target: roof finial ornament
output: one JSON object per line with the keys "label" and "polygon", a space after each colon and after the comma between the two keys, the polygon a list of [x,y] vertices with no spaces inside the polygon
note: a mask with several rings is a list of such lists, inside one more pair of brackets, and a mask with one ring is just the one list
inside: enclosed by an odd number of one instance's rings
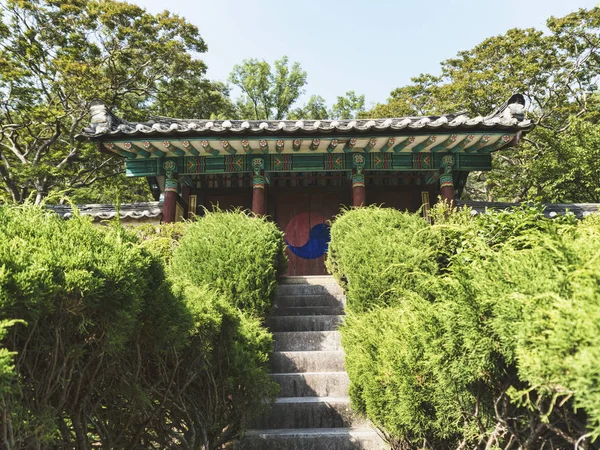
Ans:
{"label": "roof finial ornament", "polygon": [[106,106],[102,101],[96,99],[90,102],[90,127],[85,130],[92,129],[94,133],[98,130],[106,131],[110,130],[111,126],[111,121],[110,114]]}
{"label": "roof finial ornament", "polygon": [[519,93],[515,93],[503,104],[495,111],[487,117],[485,119],[497,117],[509,124],[514,121],[519,122],[524,121],[525,99],[523,95]]}

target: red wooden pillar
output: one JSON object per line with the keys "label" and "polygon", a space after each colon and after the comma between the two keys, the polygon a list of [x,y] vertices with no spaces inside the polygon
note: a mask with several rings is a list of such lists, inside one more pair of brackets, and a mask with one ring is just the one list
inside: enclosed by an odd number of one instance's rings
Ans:
{"label": "red wooden pillar", "polygon": [[165,181],[164,197],[163,202],[163,222],[166,223],[174,222],[176,217],[176,213],[178,194],[178,183],[177,179],[173,178],[167,178]]}
{"label": "red wooden pillar", "polygon": [[360,173],[354,173],[352,176],[352,206],[356,207],[365,206],[366,204],[366,200],[365,181],[364,174]]}
{"label": "red wooden pillar", "polygon": [[164,189],[163,206],[163,214],[162,221],[166,223],[175,222],[176,214],[179,184],[176,178],[175,172],[176,166],[174,161],[169,160],[163,163],[166,174]]}
{"label": "red wooden pillar", "polygon": [[257,215],[264,215],[266,209],[265,207],[266,203],[265,199],[266,197],[264,176],[253,176],[253,189],[252,208],[252,212]]}
{"label": "red wooden pillar", "polygon": [[253,165],[254,175],[252,181],[253,189],[252,208],[252,212],[257,215],[264,215],[266,212],[266,179],[264,175],[264,161],[260,158],[255,158],[253,161]]}
{"label": "red wooden pillar", "polygon": [[440,176],[440,191],[441,197],[443,202],[451,207],[455,207],[454,196],[454,190],[452,169],[454,164],[454,157],[451,155],[446,155],[442,158],[443,172]]}

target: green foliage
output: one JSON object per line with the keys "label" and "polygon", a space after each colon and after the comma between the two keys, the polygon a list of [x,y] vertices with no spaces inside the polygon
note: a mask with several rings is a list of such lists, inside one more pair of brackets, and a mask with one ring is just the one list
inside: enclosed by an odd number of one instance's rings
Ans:
{"label": "green foliage", "polygon": [[[276,384],[269,378],[266,363],[273,346],[272,336],[262,325],[266,312],[271,308],[278,272],[284,260],[282,235],[275,225],[263,218],[250,216],[241,211],[205,211],[204,215],[186,225],[184,234],[174,251],[171,261],[170,272],[194,316],[197,324],[189,351],[193,353],[205,341],[212,342],[210,358],[206,363],[192,357],[183,359],[194,363],[182,366],[183,384],[187,378],[196,380],[187,393],[194,414],[186,413],[182,419],[190,439],[200,433],[205,439],[207,448],[214,448],[239,436],[248,421],[267,406],[265,402],[276,394]],[[163,238],[154,239],[152,246],[162,252],[176,234],[162,229]]]}
{"label": "green foliage", "polygon": [[546,151],[541,153],[538,157],[537,170],[532,174],[538,179],[543,180],[541,189],[546,200],[554,202],[583,202],[600,203],[600,188],[597,181],[600,176],[600,127],[596,120],[585,119],[576,117],[569,117],[570,127],[559,133],[548,130],[540,130],[536,133],[537,141]]}
{"label": "green foliage", "polygon": [[304,106],[296,108],[288,113],[288,119],[293,120],[307,119],[322,120],[330,119],[330,113],[327,108],[326,100],[322,96],[316,95],[312,95]]}
{"label": "green foliage", "polygon": [[[365,283],[368,272],[388,285],[382,288],[374,284],[371,297],[361,302],[369,307],[358,309],[353,305],[342,329],[353,406],[366,415],[387,435],[394,448],[509,448],[516,443],[522,448],[571,447],[579,440],[580,448],[587,448],[600,432],[597,359],[600,349],[598,268],[600,221],[594,217],[577,224],[572,215],[553,220],[545,219],[538,207],[523,207],[512,211],[471,217],[468,211],[451,214],[443,210],[434,210],[435,225],[425,224],[430,239],[419,241],[414,228],[389,219],[387,229],[377,208],[359,219],[360,210],[348,211],[333,224],[329,263],[347,282],[347,294],[364,291],[354,283]],[[420,260],[407,256],[408,267],[394,278],[384,279],[377,273],[387,266],[395,268],[398,254],[410,255],[421,250],[437,266],[425,271],[414,271]],[[350,222],[365,235],[374,235],[372,252],[351,231]],[[402,293],[393,303],[382,291]],[[377,239],[397,249],[384,252]],[[368,256],[359,264],[358,253]]]}
{"label": "green foliage", "polygon": [[140,245],[145,248],[153,254],[161,258],[164,262],[168,264],[172,257],[174,251],[177,247],[188,226],[188,222],[172,222],[174,223],[152,224],[144,224],[133,227],[133,230],[140,242]]}
{"label": "green foliage", "polygon": [[[37,203],[54,191],[76,196],[79,202],[114,201],[114,176],[123,172],[122,158],[109,158],[99,153],[93,143],[79,141],[75,138],[88,119],[89,102],[96,98],[135,120],[145,118],[148,112],[169,115],[180,113],[193,116],[206,116],[232,109],[224,85],[205,80],[206,65],[193,54],[206,51],[206,46],[196,27],[167,11],[154,15],[135,5],[115,0],[102,0],[59,2],[51,0],[9,0],[2,3],[0,34],[0,145],[0,185],[6,193],[5,197],[15,202],[23,202],[32,196]],[[148,199],[148,189],[140,181],[119,179],[122,201]],[[173,103],[174,98],[179,98],[192,97],[194,101]],[[93,186],[107,181],[106,189]]]}
{"label": "green foliage", "polygon": [[[59,441],[76,443],[86,449],[89,444],[86,422],[95,416],[95,422],[109,428],[114,424],[114,416],[130,413],[124,421],[136,423],[134,418],[147,412],[147,408],[135,408],[142,397],[152,396],[145,382],[131,378],[136,364],[146,360],[142,355],[158,358],[183,346],[189,322],[186,308],[170,293],[161,263],[133,244],[133,238],[120,228],[93,227],[90,221],[79,217],[66,221],[41,208],[24,206],[0,208],[0,319],[22,319],[28,326],[15,325],[5,340],[8,350],[19,353],[16,368],[19,383],[13,389],[14,394],[5,399],[7,406],[3,429],[13,429],[12,436],[4,436],[9,448],[26,443]],[[127,381],[133,382],[126,395],[113,385]],[[106,431],[101,428],[96,430],[101,440],[106,441]],[[122,430],[123,435],[132,431],[133,426]],[[103,417],[109,411],[112,417]]]}
{"label": "green foliage", "polygon": [[241,65],[235,65],[230,75],[229,81],[241,89],[244,96],[238,100],[238,107],[240,114],[244,118],[257,120],[262,119],[268,119],[280,120],[286,117],[293,104],[304,91],[307,75],[298,62],[294,62],[290,68],[288,58],[285,56],[275,61],[273,68],[268,62],[255,59],[244,60]]}
{"label": "green foliage", "polygon": [[231,119],[237,116],[236,109],[229,96],[229,89],[224,83],[208,80],[199,76],[192,70],[177,78],[162,81],[160,89],[156,95],[156,100],[149,106],[149,112],[153,115],[183,118],[214,119]]}
{"label": "green foliage", "polygon": [[204,216],[198,217],[196,221],[188,226],[185,235],[173,256],[173,272],[175,276],[181,276],[196,285],[208,284],[226,296],[230,303],[252,315],[263,316],[271,308],[276,286],[276,275],[284,260],[282,235],[275,225],[263,218],[249,216],[241,211],[227,212],[223,211],[211,212],[206,211]]}
{"label": "green foliage", "polygon": [[353,91],[349,91],[343,96],[338,96],[336,101],[330,109],[327,109],[326,101],[323,97],[316,95],[311,96],[308,102],[303,106],[290,111],[287,118],[292,120],[305,119],[317,120],[330,119],[352,119],[364,113],[365,98],[364,95],[358,95]]}
{"label": "green foliage", "polygon": [[429,333],[440,325],[432,313],[432,304],[413,294],[410,299],[405,298],[403,303],[393,307],[374,308],[367,312],[348,315],[342,327],[342,341],[346,354],[345,363],[351,381],[350,392],[353,409],[367,416],[384,434],[389,442],[397,449],[408,443],[419,449],[425,440],[432,448],[452,448],[460,431],[461,412],[454,401],[444,402],[444,394],[452,395],[453,391],[438,390],[435,382],[437,374],[429,358],[439,358],[439,347],[429,339]]}
{"label": "green foliage", "polygon": [[231,83],[241,89],[243,95],[238,99],[236,104],[237,116],[244,119],[265,120],[280,120],[284,119],[295,120],[307,119],[314,120],[337,119],[347,119],[354,118],[360,113],[364,112],[365,99],[364,95],[358,95],[353,91],[349,91],[343,96],[338,96],[335,104],[329,110],[324,97],[317,95],[312,95],[304,106],[293,108],[299,97],[304,94],[308,76],[297,61],[289,66],[288,57],[284,56],[279,60],[275,60],[273,68],[268,62],[255,59],[244,60],[241,64],[234,66],[229,78]]}
{"label": "green foliage", "polygon": [[[263,326],[256,307],[248,314],[236,307],[231,297],[219,291],[230,284],[205,279],[195,283],[180,272],[173,283],[167,273],[178,272],[167,265],[187,225],[145,226],[131,232],[117,224],[107,227],[93,226],[90,220],[78,216],[66,221],[41,207],[24,206],[0,208],[0,338],[5,346],[0,349],[0,392],[4,411],[0,423],[4,446],[9,449],[66,446],[73,448],[176,448],[205,449],[219,448],[238,437],[252,417],[266,407],[275,393],[275,385],[268,376],[267,363],[272,347],[272,336]],[[246,286],[260,286],[267,299],[276,277],[277,252],[281,253],[281,235],[262,220],[236,215],[236,231],[244,233],[249,243],[251,233],[274,254],[253,272],[223,272],[228,276],[246,276]],[[231,222],[225,216],[219,233],[216,214],[205,223],[224,240]],[[205,257],[186,261],[190,265],[209,265]],[[219,254],[205,244],[203,249],[212,255]],[[261,297],[245,295],[246,302]],[[213,245],[222,245],[226,241],[214,240]]]}
{"label": "green foliage", "polygon": [[487,175],[472,174],[466,187],[466,193],[471,199],[518,201],[531,199],[546,202],[600,202],[596,189],[598,173],[596,151],[599,95],[597,83],[600,67],[598,55],[600,22],[600,6],[588,10],[581,9],[561,18],[548,18],[546,32],[534,29],[512,29],[501,35],[488,38],[472,49],[459,52],[455,57],[442,62],[440,75],[422,74],[412,79],[412,84],[394,89],[386,103],[377,105],[362,116],[377,117],[392,117],[437,114],[466,110],[472,116],[489,114],[515,92],[524,93],[529,99],[529,117],[538,125],[518,147],[495,153],[493,157],[494,170]]}
{"label": "green foliage", "polygon": [[365,95],[358,95],[353,91],[349,91],[343,96],[338,96],[336,103],[332,106],[331,117],[337,119],[351,119],[356,117],[365,110]]}
{"label": "green foliage", "polygon": [[[91,327],[103,327],[97,332],[106,338],[107,350],[119,350],[134,328],[132,319],[139,311],[147,290],[138,280],[151,279],[150,260],[125,242],[122,236],[105,233],[95,229],[85,220],[62,221],[53,213],[26,206],[21,208],[0,208],[0,238],[3,242],[0,254],[3,269],[0,284],[0,305],[3,319],[16,318],[27,320],[31,328],[39,318],[55,312],[57,308],[71,310],[75,328],[87,334]],[[65,306],[58,307],[56,301],[65,302]]]}
{"label": "green foliage", "polygon": [[[190,332],[189,343],[177,360],[178,370],[174,383],[178,388],[185,385],[185,389],[178,397],[172,398],[172,407],[167,405],[170,411],[170,420],[163,423],[164,441],[156,443],[170,449],[168,439],[176,439],[181,446],[176,448],[217,448],[239,437],[251,419],[268,407],[267,400],[274,398],[278,387],[269,377],[267,368],[268,358],[273,349],[272,335],[262,324],[262,318],[251,317],[235,307],[211,285],[198,286],[180,278],[174,288],[184,299],[195,323]],[[170,429],[172,422],[177,424],[177,430]]]}
{"label": "green foliage", "polygon": [[437,271],[435,242],[437,238],[424,220],[418,216],[393,209],[372,207],[349,210],[337,217],[331,230],[331,241],[329,245],[328,270],[346,289],[348,308],[352,311],[365,311],[376,305],[394,305],[408,292],[415,289],[420,290],[431,274]]}
{"label": "green foliage", "polygon": [[[3,396],[11,392],[14,381],[16,376],[14,362],[14,357],[17,353],[9,350],[3,347],[0,350],[0,396]],[[3,341],[6,337],[10,328],[18,323],[25,325],[27,324],[23,321],[13,320],[2,320],[0,323],[0,341]]]}

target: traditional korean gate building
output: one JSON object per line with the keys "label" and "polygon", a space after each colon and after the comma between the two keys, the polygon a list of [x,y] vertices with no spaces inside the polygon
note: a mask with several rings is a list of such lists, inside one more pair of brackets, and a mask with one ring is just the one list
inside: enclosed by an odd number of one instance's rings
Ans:
{"label": "traditional korean gate building", "polygon": [[159,117],[145,123],[130,123],[116,116],[102,103],[94,103],[91,108],[91,123],[81,136],[97,141],[99,150],[124,157],[128,177],[148,177],[156,198],[163,197],[163,221],[168,222],[196,214],[217,204],[222,208],[242,207],[259,214],[268,214],[286,234],[289,260],[288,275],[317,275],[325,273],[324,256],[328,241],[328,221],[338,213],[341,206],[381,204],[404,210],[415,211],[440,197],[451,202],[460,195],[470,171],[486,171],[491,169],[491,153],[516,144],[535,125],[524,117],[524,97],[516,94],[489,116],[470,118],[463,112],[438,116],[367,120],[258,121],[175,119]]}

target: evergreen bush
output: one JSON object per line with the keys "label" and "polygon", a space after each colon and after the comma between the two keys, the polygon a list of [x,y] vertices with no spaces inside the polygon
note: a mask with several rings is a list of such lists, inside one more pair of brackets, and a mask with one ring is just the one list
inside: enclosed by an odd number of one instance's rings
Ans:
{"label": "evergreen bush", "polygon": [[[156,226],[131,232],[118,225],[103,227],[93,226],[90,220],[77,216],[66,221],[38,206],[0,207],[0,334],[4,347],[0,349],[0,391],[3,413],[0,417],[0,433],[4,448],[179,448],[208,450],[221,447],[240,435],[250,419],[269,404],[264,402],[275,395],[275,386],[267,374],[268,355],[272,350],[272,336],[263,326],[259,313],[267,309],[282,251],[281,233],[262,220],[236,215],[237,221],[225,213],[221,224],[215,214],[209,226],[217,238],[201,246],[202,253],[188,253],[187,266],[211,266],[207,256],[219,258],[227,244],[231,253],[243,256],[240,272],[215,260],[215,265],[228,269],[205,279],[189,277],[168,261],[187,225]],[[246,247],[240,252],[226,242],[233,221],[237,223],[235,231],[245,236],[244,242],[263,243],[268,252],[254,255]],[[233,296],[231,286],[260,287],[260,294],[241,292],[239,304]],[[269,257],[253,264],[252,258]],[[245,311],[235,307],[252,305]],[[192,249],[196,246],[189,240],[186,245]]]}
{"label": "evergreen bush", "polygon": [[[357,223],[357,211],[348,211],[333,225],[330,263],[347,282],[348,293],[357,292],[352,283],[366,278],[368,273],[398,264],[389,255],[417,253],[417,244],[438,265],[427,272],[407,271],[405,276],[415,278],[409,283],[401,276],[384,280],[388,287],[376,287],[368,307],[350,313],[342,329],[353,406],[370,418],[386,435],[395,448],[494,448],[589,447],[600,432],[597,359],[600,351],[599,299],[600,220],[591,218],[577,224],[572,216],[546,220],[538,207],[524,207],[511,211],[471,217],[468,211],[449,215],[443,211],[434,211],[435,225],[429,226],[432,239],[424,244],[414,238],[414,229],[404,227],[408,236],[397,239],[398,245],[414,245],[412,250],[373,251],[363,265],[349,264],[356,253],[369,251],[354,239],[343,239],[348,223]],[[391,224],[388,231],[376,209],[372,219],[361,217],[361,233],[380,236],[395,233]],[[403,294],[393,302],[379,293],[385,290]],[[442,243],[443,249],[431,248]]]}
{"label": "evergreen bush", "polygon": [[[137,348],[138,354],[151,353],[158,355],[166,352],[165,345],[180,349],[185,341],[189,319],[185,306],[171,295],[161,263],[137,246],[122,228],[93,227],[89,220],[77,216],[67,222],[52,213],[36,207],[0,207],[0,320],[18,319],[27,325],[16,324],[4,340],[8,349],[18,354],[16,365],[18,377],[5,401],[6,406],[2,429],[11,431],[5,437],[8,448],[35,446],[45,442],[74,442],[83,449],[90,446],[89,428],[91,420],[104,410],[118,412],[113,403],[116,397],[121,397],[121,403],[134,404],[149,395],[141,385],[122,377],[131,358],[132,348]],[[117,391],[118,383],[128,388],[127,396]]]}
{"label": "evergreen bush", "polygon": [[239,437],[252,419],[267,408],[277,391],[277,386],[269,377],[267,368],[269,356],[273,348],[272,336],[262,324],[262,320],[250,316],[231,305],[227,298],[209,285],[197,286],[180,279],[174,289],[184,299],[193,319],[188,344],[168,366],[174,375],[173,382],[176,395],[169,396],[164,406],[169,413],[168,420],[161,420],[159,431],[148,439],[160,448],[217,449]]}
{"label": "evergreen bush", "polygon": [[277,273],[285,263],[283,235],[272,222],[268,222],[265,218],[253,217],[241,211],[227,212],[223,211],[207,212],[189,225],[179,246],[174,253],[172,267],[174,276],[183,278],[196,285],[209,285],[225,296],[231,304],[257,317],[263,317],[272,306],[275,293]]}
{"label": "evergreen bush", "polygon": [[437,261],[439,245],[439,238],[427,223],[418,216],[393,209],[372,207],[349,210],[336,217],[331,232],[331,240],[326,264],[328,269],[341,285],[345,286],[348,308],[352,311],[368,311],[372,306],[395,305],[406,292],[426,290],[426,285],[431,275],[438,271]]}
{"label": "evergreen bush", "polygon": [[133,231],[137,237],[142,247],[147,249],[152,253],[159,257],[167,264],[169,264],[175,249],[179,244],[180,239],[184,236],[189,221],[158,224],[144,224],[133,227]]}

